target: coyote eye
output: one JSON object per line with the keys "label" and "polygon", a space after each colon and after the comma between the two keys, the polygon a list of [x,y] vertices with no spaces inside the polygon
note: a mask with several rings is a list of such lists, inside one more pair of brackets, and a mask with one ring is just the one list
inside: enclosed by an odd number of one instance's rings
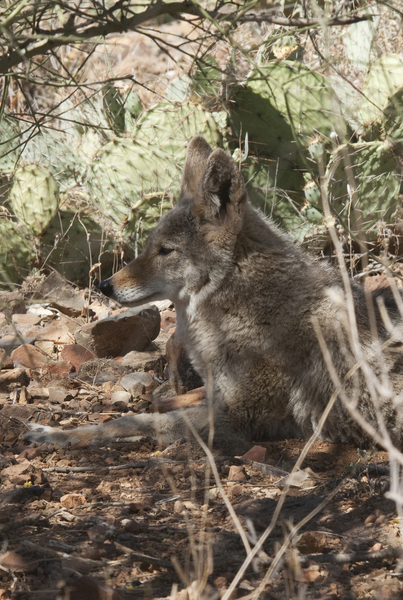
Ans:
{"label": "coyote eye", "polygon": [[169,248],[164,246],[161,246],[159,251],[159,255],[161,255],[165,256],[169,254],[175,250],[173,248]]}

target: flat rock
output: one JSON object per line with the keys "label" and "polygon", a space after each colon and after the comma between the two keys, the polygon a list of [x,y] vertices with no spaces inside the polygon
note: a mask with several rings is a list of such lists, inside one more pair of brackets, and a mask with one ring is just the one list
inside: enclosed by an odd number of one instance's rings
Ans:
{"label": "flat rock", "polygon": [[122,402],[126,404],[130,402],[132,398],[132,394],[130,392],[126,391],[116,391],[112,393],[111,398],[111,402],[114,403],[118,402]]}
{"label": "flat rock", "polygon": [[242,458],[252,461],[264,463],[265,461],[267,453],[267,449],[261,446],[255,445],[245,454],[244,454]]}
{"label": "flat rock", "polygon": [[31,345],[23,345],[12,351],[11,358],[14,364],[19,364],[29,368],[41,368],[50,364],[51,362],[48,356],[35,347]]}
{"label": "flat rock", "polygon": [[25,368],[21,367],[17,367],[9,370],[5,370],[0,373],[0,392],[8,392],[17,386],[27,386],[29,383],[29,377]]}
{"label": "flat rock", "polygon": [[137,385],[139,384],[144,387],[145,391],[148,392],[152,390],[155,386],[155,383],[150,373],[140,372],[136,372],[123,376],[120,382],[123,388],[127,391],[131,391],[134,396],[137,389]]}
{"label": "flat rock", "polygon": [[75,334],[76,342],[94,352],[99,358],[122,356],[133,350],[142,351],[147,349],[160,332],[160,312],[154,305],[147,305],[133,308],[114,316],[103,319],[99,321],[82,326]]}
{"label": "flat rock", "polygon": [[68,324],[63,320],[65,319],[61,319],[48,324],[37,334],[36,339],[42,341],[50,341],[56,344],[71,344],[75,342],[74,334],[74,330],[80,326],[76,323]]}
{"label": "flat rock", "polygon": [[74,366],[77,372],[81,366],[85,362],[91,361],[96,358],[95,354],[83,346],[79,344],[66,344],[61,353],[61,357],[64,361],[69,362]]}
{"label": "flat rock", "polygon": [[84,296],[83,292],[79,291],[65,280],[60,274],[54,271],[42,282],[35,292],[34,299],[40,299],[47,302],[51,306],[58,309],[61,312],[69,316],[74,317],[79,316],[83,311],[85,304]]}
{"label": "flat rock", "polygon": [[22,314],[16,313],[12,315],[12,322],[16,325],[20,324],[25,325],[29,325],[34,326],[40,323],[40,317],[36,315],[28,313]]}
{"label": "flat rock", "polygon": [[119,362],[124,366],[130,367],[134,371],[140,370],[145,371],[153,370],[158,375],[162,373],[166,363],[166,358],[158,351],[145,352],[131,351],[123,357],[123,359]]}

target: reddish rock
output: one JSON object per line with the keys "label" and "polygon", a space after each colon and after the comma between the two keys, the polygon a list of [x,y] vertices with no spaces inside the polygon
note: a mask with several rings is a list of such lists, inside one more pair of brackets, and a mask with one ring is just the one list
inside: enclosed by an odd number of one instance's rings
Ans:
{"label": "reddish rock", "polygon": [[261,462],[261,463],[265,462],[266,457],[267,453],[267,449],[261,446],[255,445],[245,454],[243,456],[244,459],[257,462]]}
{"label": "reddish rock", "polygon": [[132,350],[139,351],[147,350],[151,343],[158,335],[160,331],[160,313],[156,306],[150,306],[133,308],[110,317],[82,326],[75,334],[76,342],[84,346],[95,353],[97,357],[103,358],[108,357],[124,356]]}
{"label": "reddish rock", "polygon": [[14,364],[16,363],[24,365],[26,367],[34,369],[41,368],[47,366],[51,363],[49,357],[38,349],[31,345],[23,345],[12,351],[11,357]]}
{"label": "reddish rock", "polygon": [[69,362],[74,366],[76,371],[78,371],[81,365],[85,362],[93,360],[96,358],[95,354],[83,346],[76,344],[67,344],[63,349],[61,353],[61,357],[64,361]]}
{"label": "reddish rock", "polygon": [[52,375],[53,378],[58,379],[62,379],[66,377],[71,373],[74,372],[74,366],[69,362],[59,361],[55,364],[49,365],[45,371]]}

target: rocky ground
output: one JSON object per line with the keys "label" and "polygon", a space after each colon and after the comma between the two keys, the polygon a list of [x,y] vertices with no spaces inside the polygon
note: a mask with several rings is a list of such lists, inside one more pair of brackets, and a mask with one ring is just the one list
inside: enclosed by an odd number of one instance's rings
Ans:
{"label": "rocky ground", "polygon": [[175,338],[175,312],[168,302],[144,309],[121,309],[93,293],[78,291],[53,272],[47,279],[27,281],[20,293],[1,292],[0,345],[1,364],[0,379],[0,529],[2,540],[0,559],[0,598],[80,599],[161,598],[223,598],[247,556],[245,545],[252,547],[270,524],[272,530],[229,596],[253,598],[261,584],[266,599],[307,598],[327,600],[364,598],[387,599],[403,597],[400,526],[393,503],[384,498],[389,486],[388,454],[378,450],[364,452],[354,447],[315,442],[301,465],[293,470],[307,442],[298,439],[256,444],[243,458],[217,455],[211,464],[202,449],[183,440],[164,448],[149,439],[117,443],[99,449],[83,443],[64,449],[52,444],[27,445],[21,440],[29,421],[68,429],[88,423],[102,423],[124,414],[169,410],[203,401],[204,390]]}

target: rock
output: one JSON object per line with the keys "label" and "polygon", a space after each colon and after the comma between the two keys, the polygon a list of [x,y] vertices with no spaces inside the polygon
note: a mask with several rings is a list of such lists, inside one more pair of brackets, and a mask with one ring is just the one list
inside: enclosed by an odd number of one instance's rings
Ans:
{"label": "rock", "polygon": [[169,379],[178,394],[179,393],[201,387],[204,384],[201,378],[195,371],[190,361],[182,344],[174,332],[166,343],[166,350],[168,365],[168,371]]}
{"label": "rock", "polygon": [[14,314],[25,314],[26,310],[24,299],[22,295],[18,292],[14,292],[0,291],[0,310],[8,317]]}
{"label": "rock", "polygon": [[164,310],[161,314],[161,330],[165,331],[166,330],[173,326],[176,326],[176,312],[175,312],[171,310]]}
{"label": "rock", "polygon": [[22,367],[17,367],[10,370],[5,370],[0,373],[0,392],[9,392],[17,387],[24,386],[28,386],[30,380],[26,369]]}
{"label": "rock", "polygon": [[241,457],[244,459],[252,461],[264,463],[266,458],[267,453],[267,449],[261,446],[255,445],[245,454]]}
{"label": "rock", "polygon": [[51,359],[37,348],[31,345],[23,345],[12,351],[11,357],[14,364],[19,364],[32,369],[41,368],[48,365],[52,363]]}
{"label": "rock", "polygon": [[[166,398],[155,398],[155,397],[149,408],[154,412],[164,413],[183,408],[187,408],[198,405],[205,401],[206,397],[205,387],[201,387],[181,395],[177,395]],[[160,389],[158,387],[156,391]]]}
{"label": "rock", "polygon": [[45,372],[49,373],[55,379],[63,379],[73,372],[74,368],[72,364],[64,361],[60,361],[55,364],[49,365]]}
{"label": "rock", "polygon": [[325,533],[314,531],[308,531],[301,534],[297,542],[297,547],[301,554],[307,554],[322,553],[326,547],[327,543],[327,538]]}
{"label": "rock", "polygon": [[10,355],[9,355],[5,349],[0,348],[0,369],[12,369],[13,367],[13,362]]}
{"label": "rock", "polygon": [[58,273],[54,271],[41,283],[35,292],[34,299],[40,299],[45,301],[51,306],[55,307],[61,312],[71,317],[76,317],[82,314],[85,305],[84,294],[78,291],[70,284]]}
{"label": "rock", "polygon": [[138,383],[145,388],[143,389],[147,392],[151,391],[155,387],[155,383],[150,373],[138,372],[128,374],[122,377],[120,383],[124,389],[131,392],[134,397],[138,387]]}
{"label": "rock", "polygon": [[49,394],[48,398],[50,403],[55,404],[62,404],[63,402],[67,402],[71,400],[72,396],[71,392],[61,387],[53,387],[53,386],[48,388],[48,394]]}
{"label": "rock", "polygon": [[69,588],[69,600],[124,600],[118,592],[108,585],[103,582],[97,580],[90,576],[83,576],[75,581]]}
{"label": "rock", "polygon": [[12,315],[12,322],[16,325],[29,325],[34,326],[40,323],[40,317],[36,315],[28,313],[22,314],[16,313]]}
{"label": "rock", "polygon": [[78,324],[63,317],[46,325],[36,337],[37,340],[50,341],[56,344],[75,344],[74,332],[79,326]]}
{"label": "rock", "polygon": [[241,495],[244,491],[244,487],[242,486],[243,485],[239,483],[228,487],[227,494],[229,498],[232,498],[238,495]]}
{"label": "rock", "polygon": [[1,556],[0,560],[0,564],[4,571],[10,571],[14,573],[27,573],[36,571],[40,563],[36,560],[25,558],[21,554],[11,551],[7,551]]}
{"label": "rock", "polygon": [[157,376],[162,375],[166,362],[165,357],[158,351],[143,352],[131,351],[122,358],[121,364],[126,367],[130,367],[134,371],[140,370],[145,371],[153,370]]}
{"label": "rock", "polygon": [[90,324],[85,325],[78,330],[75,335],[76,341],[96,354],[99,358],[122,356],[133,350],[140,351],[146,350],[158,335],[160,330],[160,314],[157,308],[151,304],[130,309],[126,311]]}
{"label": "rock", "polygon": [[235,465],[231,465],[229,470],[228,479],[232,481],[244,481],[247,479],[245,471],[243,467]]}
{"label": "rock", "polygon": [[49,397],[49,389],[45,387],[40,386],[36,381],[32,380],[29,384],[27,390],[28,393],[30,397],[43,400],[47,400]]}
{"label": "rock", "polygon": [[66,344],[62,350],[61,354],[61,358],[65,361],[70,363],[74,366],[76,371],[78,371],[81,365],[85,362],[93,360],[96,358],[95,354],[83,346],[79,344]]}
{"label": "rock", "polygon": [[46,341],[38,340],[35,343],[35,347],[39,349],[40,351],[49,356],[52,356],[55,350],[55,347],[54,342],[50,341]]}
{"label": "rock", "polygon": [[79,493],[69,493],[67,494],[66,494],[60,498],[60,502],[63,507],[63,508],[70,509],[86,504],[86,499],[84,495]]}
{"label": "rock", "polygon": [[126,404],[130,402],[132,398],[132,394],[130,392],[126,391],[116,391],[112,393],[111,399],[111,403],[122,402]]}
{"label": "rock", "polygon": [[22,345],[28,345],[34,343],[37,338],[32,336],[24,338],[24,337],[16,335],[5,335],[0,341],[0,348],[5,348],[3,349],[11,350],[12,348],[16,348]]}

